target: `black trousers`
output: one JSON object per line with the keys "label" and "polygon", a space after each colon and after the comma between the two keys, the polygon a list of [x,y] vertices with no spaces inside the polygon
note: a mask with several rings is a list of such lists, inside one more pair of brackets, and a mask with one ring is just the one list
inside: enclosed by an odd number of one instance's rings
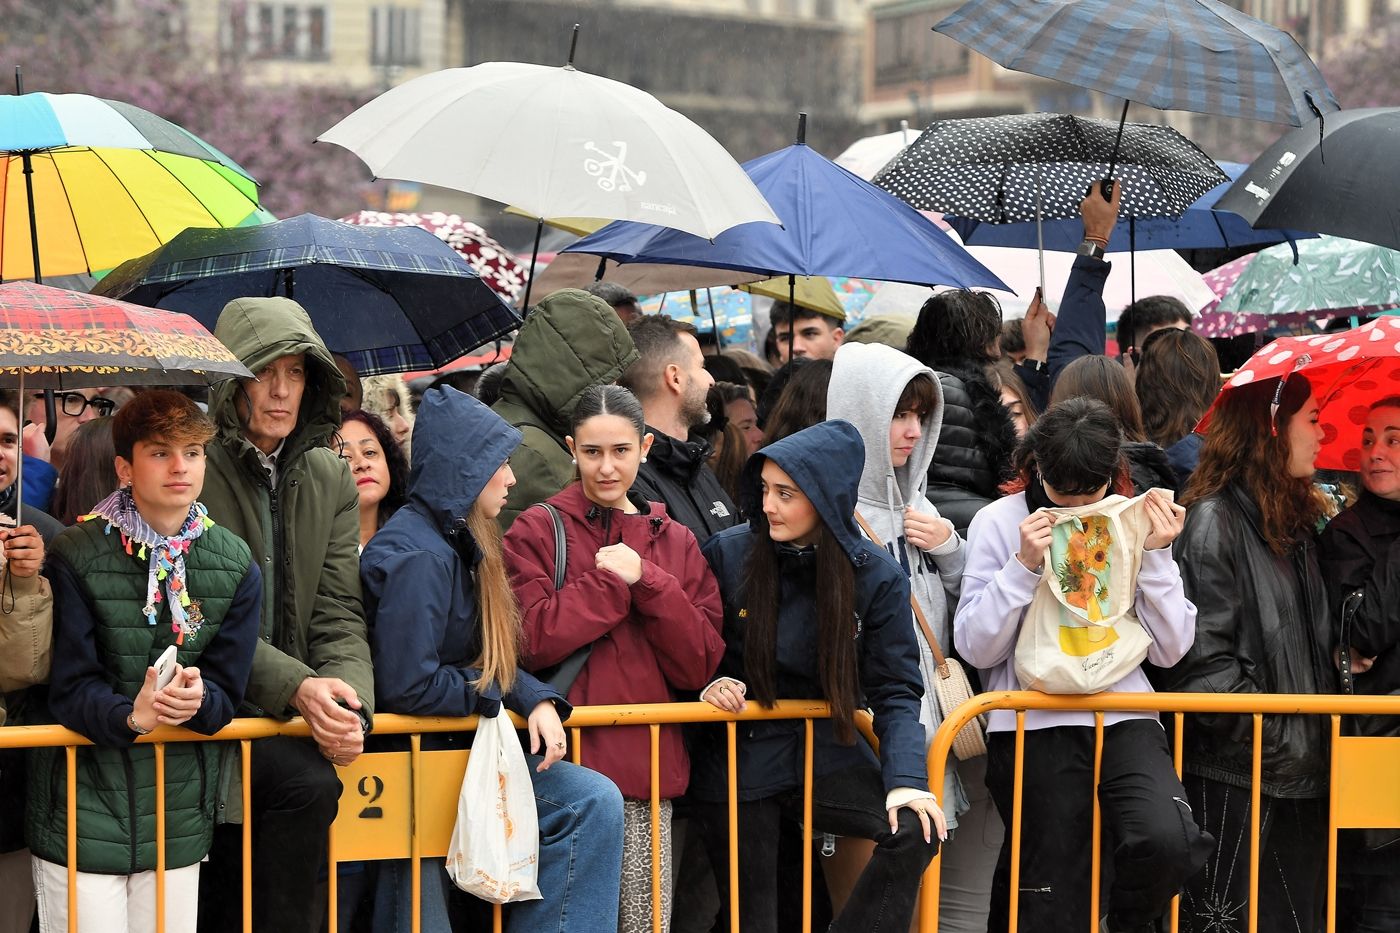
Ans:
{"label": "black trousers", "polygon": [[[336,815],[342,786],[333,765],[323,757],[312,740],[278,736],[251,742],[252,813],[243,816],[253,821],[252,888],[253,930],[283,933],[316,933],[327,908],[318,891],[318,878],[326,866],[328,830]],[[242,928],[242,825],[217,825],[208,863],[200,870],[199,933],[238,933]]]}
{"label": "black trousers", "polygon": [[[1103,828],[1100,914],[1108,913],[1112,930],[1152,922],[1167,910],[1171,899],[1200,868],[1215,845],[1212,839],[1198,829],[1185,802],[1186,794],[1173,769],[1162,728],[1152,720],[1130,720],[1106,727],[1100,773],[1099,798]],[[1018,929],[1026,933],[1085,928],[1091,909],[1094,729],[1071,726],[1025,732]],[[1007,829],[993,881],[988,930],[997,933],[1008,930],[1015,749],[1015,733],[989,734],[987,787]]]}
{"label": "black trousers", "polygon": [[[1327,799],[1280,799],[1261,795],[1258,929],[1270,933],[1316,933],[1323,928],[1327,853]],[[1188,775],[1184,783],[1198,822],[1219,840],[1219,848],[1183,893],[1179,929],[1184,933],[1237,933],[1248,930],[1250,859],[1251,794],[1248,789]]]}
{"label": "black trousers", "polygon": [[[899,831],[891,834],[885,806],[885,791],[878,769],[862,766],[815,778],[813,794],[813,834],[825,832],[841,836],[873,840],[877,846],[842,911],[829,928],[832,933],[907,933],[918,898],[920,877],[938,850],[937,835],[927,844],[916,812],[904,807],[899,812]],[[779,844],[783,817],[802,819],[802,793],[800,789],[780,795],[739,804],[738,825],[740,928],[746,933],[776,933],[779,927]],[[702,817],[722,905],[719,929],[729,929],[728,804],[703,804]]]}

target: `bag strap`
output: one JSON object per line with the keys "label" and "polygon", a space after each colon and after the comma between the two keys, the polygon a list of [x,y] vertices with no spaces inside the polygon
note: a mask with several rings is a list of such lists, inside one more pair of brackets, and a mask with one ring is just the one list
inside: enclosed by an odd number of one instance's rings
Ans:
{"label": "bag strap", "polygon": [[541,502],[541,507],[545,509],[551,518],[554,536],[554,588],[557,592],[563,588],[565,580],[567,561],[567,542],[561,514],[558,509],[548,502]]}
{"label": "bag strap", "polygon": [[[951,675],[948,663],[917,600],[911,592],[910,601],[914,616],[934,656],[938,673],[941,679],[948,679]],[[877,546],[883,548],[884,544],[861,514],[857,511],[854,515],[856,521],[868,538]]]}
{"label": "bag strap", "polygon": [[1364,591],[1359,589],[1349,594],[1344,601],[1342,608],[1339,647],[1339,666],[1341,691],[1346,694],[1354,693],[1354,676],[1351,665],[1350,644],[1352,623],[1364,597]]}

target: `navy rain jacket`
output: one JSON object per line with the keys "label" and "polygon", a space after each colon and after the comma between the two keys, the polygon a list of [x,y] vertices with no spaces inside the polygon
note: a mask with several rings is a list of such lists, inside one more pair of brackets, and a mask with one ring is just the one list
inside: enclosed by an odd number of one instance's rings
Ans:
{"label": "navy rain jacket", "polygon": [[[479,693],[471,684],[481,672],[470,667],[481,651],[474,572],[482,554],[467,528],[467,515],[486,484],[519,443],[522,434],[474,398],[446,386],[424,394],[413,431],[413,457],[408,500],[373,537],[361,556],[361,576],[375,672],[376,709],[383,712],[425,716],[497,715],[502,697],[494,684]],[[555,700],[563,720],[570,710],[559,694],[524,671],[519,671],[512,692],[504,697],[506,707],[525,717],[542,700]],[[463,439],[470,438],[473,449],[463,450]]]}
{"label": "navy rain jacket", "polygon": [[[751,522],[717,533],[702,548],[717,577],[723,599],[725,655],[716,674],[744,680],[745,567],[750,547],[778,547],[782,574],[776,655],[778,699],[824,699],[817,661],[814,602],[818,588],[814,551],[771,542],[761,507],[761,469],[769,457],[785,470],[811,500],[855,568],[855,614],[851,632],[857,640],[858,672],[863,706],[872,710],[881,750],[879,762],[886,791],[901,787],[927,789],[925,731],[918,718],[923,689],[912,617],[908,576],[891,556],[862,537],[853,518],[866,454],[858,431],[846,420],[825,421],[767,446],[749,458],[741,478],[741,505]],[[802,721],[757,721],[739,724],[738,783],[740,800],[756,800],[801,787],[804,752]],[[708,730],[705,738],[718,744],[692,755],[692,793],[702,799],[720,801],[727,799],[727,764],[722,730]],[[858,735],[853,745],[838,744],[829,721],[818,721],[814,727],[815,747],[814,773],[819,776],[876,759],[868,744]]]}

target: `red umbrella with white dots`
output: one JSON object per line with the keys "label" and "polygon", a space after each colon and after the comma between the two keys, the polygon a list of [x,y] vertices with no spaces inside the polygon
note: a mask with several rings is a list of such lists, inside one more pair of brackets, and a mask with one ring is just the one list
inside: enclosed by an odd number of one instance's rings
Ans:
{"label": "red umbrella with white dots", "polygon": [[[1265,382],[1280,384],[1296,371],[1306,377],[1320,406],[1320,424],[1325,434],[1316,465],[1319,469],[1356,470],[1360,462],[1360,439],[1371,403],[1400,393],[1400,317],[1387,317],[1348,331],[1308,336],[1279,338],[1255,353],[1227,382],[1220,396],[1240,386]],[[1205,433],[1213,412],[1212,407],[1195,430]]]}

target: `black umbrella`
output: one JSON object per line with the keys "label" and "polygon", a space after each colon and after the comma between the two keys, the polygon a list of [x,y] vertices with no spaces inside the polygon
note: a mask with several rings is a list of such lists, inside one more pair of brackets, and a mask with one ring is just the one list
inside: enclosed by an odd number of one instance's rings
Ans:
{"label": "black umbrella", "polygon": [[[934,122],[875,177],[873,182],[921,210],[942,211],[990,223],[1005,223],[1078,217],[1080,202],[1092,181],[1109,177],[1118,127],[1114,122],[1056,114],[1038,113]],[[1203,193],[1230,179],[1211,158],[1175,129],[1153,124],[1127,124],[1117,156],[1122,188],[1120,215],[1124,217],[1180,216]]]}
{"label": "black umbrella", "polygon": [[1342,111],[1328,116],[1323,127],[1317,121],[1286,133],[1249,165],[1214,207],[1241,215],[1255,228],[1281,226],[1332,234],[1400,250],[1400,184],[1394,170],[1400,152],[1400,108],[1374,108]]}
{"label": "black umbrella", "polygon": [[121,264],[93,288],[94,293],[148,306],[183,311],[212,329],[226,303],[242,296],[285,296],[300,302],[331,351],[345,354],[361,375],[437,368],[519,327],[519,317],[448,244],[420,227],[365,227],[306,214],[269,224],[235,229],[189,228],[152,253]]}
{"label": "black umbrella", "polygon": [[1199,196],[1229,178],[1213,160],[1173,128],[1152,124],[1129,124],[1122,127],[1108,121],[1041,113],[934,122],[875,177],[874,182],[921,210],[940,211],[990,223],[1009,223],[1078,217],[1080,201],[1093,181],[1116,175],[1122,186],[1120,216],[1130,219],[1181,215]]}

